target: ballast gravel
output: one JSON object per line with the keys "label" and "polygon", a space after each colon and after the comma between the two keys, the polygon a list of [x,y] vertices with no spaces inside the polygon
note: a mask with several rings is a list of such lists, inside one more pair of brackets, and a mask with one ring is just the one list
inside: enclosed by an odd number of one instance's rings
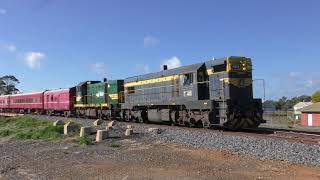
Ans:
{"label": "ballast gravel", "polygon": [[[320,166],[320,145],[305,144],[297,142],[290,142],[285,140],[268,137],[264,138],[259,138],[252,136],[235,135],[225,134],[223,132],[213,131],[204,131],[193,129],[175,127],[154,125],[158,128],[160,127],[160,133],[149,132],[148,129],[154,126],[153,125],[147,124],[117,122],[120,129],[125,129],[126,125],[133,124],[134,128],[134,132],[140,135],[146,136],[165,143],[175,143],[194,148],[203,148],[212,149],[231,152],[231,153],[252,155],[259,159],[266,160],[272,160],[289,161],[294,163],[310,165]],[[92,124],[94,120],[90,119],[72,119],[85,126]],[[41,119],[54,121],[62,117],[33,116]],[[105,122],[100,126],[105,126]]]}
{"label": "ballast gravel", "polygon": [[253,155],[260,159],[265,160],[273,160],[288,161],[305,164],[315,165],[320,166],[320,145],[303,144],[303,143],[290,142],[283,140],[268,138],[258,138],[250,136],[239,136],[225,135],[220,133],[192,132],[177,130],[166,129],[163,133],[156,135],[152,135],[157,139],[165,142],[172,143],[176,143],[183,144],[187,146],[199,148],[206,148],[222,150],[226,150],[233,153]]}

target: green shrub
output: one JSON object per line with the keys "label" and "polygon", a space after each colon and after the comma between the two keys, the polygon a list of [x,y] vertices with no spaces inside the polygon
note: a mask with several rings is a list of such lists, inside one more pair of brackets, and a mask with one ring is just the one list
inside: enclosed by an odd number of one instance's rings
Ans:
{"label": "green shrub", "polygon": [[13,123],[13,119],[11,118],[7,118],[1,117],[0,120],[0,127],[4,127],[11,123]]}
{"label": "green shrub", "polygon": [[79,137],[79,139],[78,140],[80,145],[89,145],[93,144],[93,142],[92,138],[91,138],[87,136],[82,136],[84,137]]}
{"label": "green shrub", "polygon": [[62,126],[53,126],[53,122],[49,121],[44,121],[36,119],[29,117],[13,117],[11,118],[0,118],[0,137],[8,137],[18,139],[33,139],[54,140],[59,140],[64,138],[73,137],[78,133],[79,132],[77,132],[72,135],[65,136],[63,135],[63,131],[64,127]]}
{"label": "green shrub", "polygon": [[38,127],[30,129],[25,130],[17,133],[15,137],[19,139],[35,139],[54,140],[58,140],[62,138],[63,128],[62,126],[58,126],[48,125],[49,126]]}
{"label": "green shrub", "polygon": [[121,146],[118,144],[113,140],[110,145],[110,147],[115,148],[119,148]]}
{"label": "green shrub", "polygon": [[46,126],[52,125],[52,122],[46,121],[37,120],[32,118],[28,118],[28,117],[26,118],[21,118],[16,121],[15,126],[20,129],[27,128],[33,128],[37,127]]}
{"label": "green shrub", "polygon": [[9,130],[5,129],[3,130],[1,130],[0,133],[0,137],[5,137],[10,136],[13,132]]}

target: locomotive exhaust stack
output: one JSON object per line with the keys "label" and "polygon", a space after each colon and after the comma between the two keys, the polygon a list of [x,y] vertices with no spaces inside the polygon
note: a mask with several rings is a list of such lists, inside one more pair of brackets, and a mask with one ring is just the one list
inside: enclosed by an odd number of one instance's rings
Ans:
{"label": "locomotive exhaust stack", "polygon": [[163,65],[163,70],[167,70],[168,68],[168,66],[167,65]]}

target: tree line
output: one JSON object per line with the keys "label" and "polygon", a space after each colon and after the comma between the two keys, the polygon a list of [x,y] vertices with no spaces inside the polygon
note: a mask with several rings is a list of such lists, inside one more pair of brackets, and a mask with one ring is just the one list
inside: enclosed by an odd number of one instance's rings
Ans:
{"label": "tree line", "polygon": [[320,102],[320,90],[318,91],[316,91],[312,96],[306,95],[297,96],[292,98],[291,99],[285,96],[284,96],[277,100],[268,100],[264,102],[267,104],[272,104],[275,106],[276,110],[286,111],[290,109],[293,109],[293,106],[300,102],[312,102],[317,103],[315,102]]}

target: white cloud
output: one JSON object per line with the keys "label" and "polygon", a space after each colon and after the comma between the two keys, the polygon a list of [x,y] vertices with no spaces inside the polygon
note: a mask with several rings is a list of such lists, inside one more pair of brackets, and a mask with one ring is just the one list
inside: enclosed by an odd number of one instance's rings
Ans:
{"label": "white cloud", "polygon": [[46,55],[44,53],[38,52],[29,52],[25,54],[25,58],[24,58],[28,66],[32,69],[39,69],[41,66],[42,61],[46,58]]}
{"label": "white cloud", "polygon": [[17,49],[15,45],[11,44],[6,44],[2,46],[4,47],[3,48],[8,51],[11,52],[15,52]]}
{"label": "white cloud", "polygon": [[300,73],[298,72],[290,72],[289,75],[290,80],[291,79],[295,79],[299,77]]}
{"label": "white cloud", "polygon": [[150,71],[150,69],[148,65],[146,64],[136,64],[135,69],[140,72],[143,73],[149,73]]}
{"label": "white cloud", "polygon": [[154,47],[158,45],[160,41],[159,40],[159,39],[153,36],[149,35],[148,35],[144,37],[144,46],[145,48]]}
{"label": "white cloud", "polygon": [[313,80],[307,80],[306,82],[305,80],[305,85],[308,87],[312,87],[317,84],[317,81]]}
{"label": "white cloud", "polygon": [[5,14],[7,13],[7,10],[0,8],[0,14],[4,15]]}
{"label": "white cloud", "polygon": [[91,70],[95,73],[99,75],[104,76],[106,75],[106,65],[103,63],[93,63],[95,64],[91,64]]}
{"label": "white cloud", "polygon": [[175,56],[174,56],[168,59],[163,60],[161,64],[161,67],[159,68],[163,69],[163,65],[167,65],[169,70],[170,69],[176,68],[182,66],[182,64],[180,60],[180,59]]}

